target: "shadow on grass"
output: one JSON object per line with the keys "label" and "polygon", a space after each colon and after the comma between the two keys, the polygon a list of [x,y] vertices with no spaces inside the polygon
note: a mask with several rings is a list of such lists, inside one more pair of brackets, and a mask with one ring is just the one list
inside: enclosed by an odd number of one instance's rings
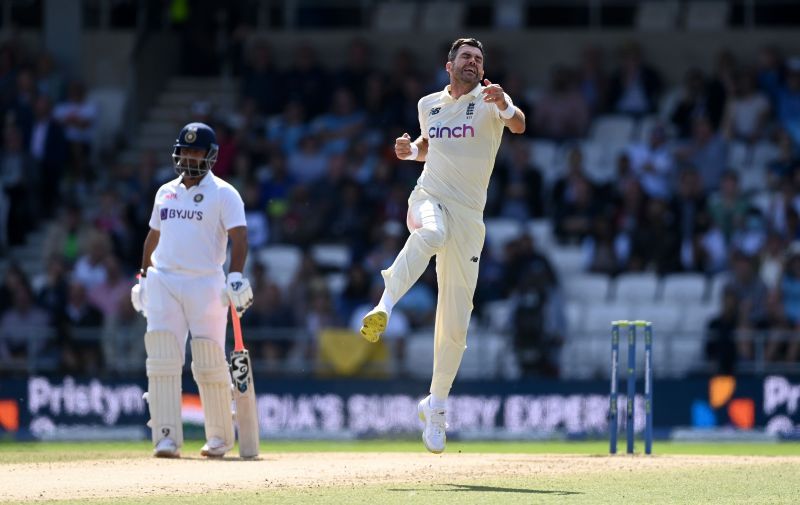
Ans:
{"label": "shadow on grass", "polygon": [[561,496],[578,495],[583,493],[575,491],[530,489],[520,488],[500,487],[464,484],[441,484],[445,487],[441,489],[429,488],[398,488],[388,489],[388,491],[403,492],[407,492],[411,491],[422,492],[430,491],[435,492],[484,492],[507,493],[536,494],[540,494]]}

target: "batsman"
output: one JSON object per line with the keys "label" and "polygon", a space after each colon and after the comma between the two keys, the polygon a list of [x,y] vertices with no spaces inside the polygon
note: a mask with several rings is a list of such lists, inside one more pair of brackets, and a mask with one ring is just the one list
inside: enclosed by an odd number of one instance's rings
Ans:
{"label": "batsman", "polygon": [[[222,457],[234,446],[235,438],[231,407],[232,402],[231,377],[224,351],[228,308],[231,304],[239,316],[252,304],[253,294],[249,282],[242,274],[248,250],[246,221],[242,198],[234,187],[211,173],[219,151],[214,130],[203,123],[191,123],[182,128],[173,147],[173,164],[178,177],[160,187],[156,194],[149,224],[150,229],[144,243],[139,283],[132,288],[131,296],[133,307],[147,318],[146,340],[148,391],[146,395],[151,418],[152,439],[155,457],[179,457],[183,441],[181,410],[181,381],[187,337],[191,333],[192,374],[198,386],[204,413],[206,443],[200,453],[207,457]],[[230,269],[226,279],[223,267],[229,238],[231,243]]]}

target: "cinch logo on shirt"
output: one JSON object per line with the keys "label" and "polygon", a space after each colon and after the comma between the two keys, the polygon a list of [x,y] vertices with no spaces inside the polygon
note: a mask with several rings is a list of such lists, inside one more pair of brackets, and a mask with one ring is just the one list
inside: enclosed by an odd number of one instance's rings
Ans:
{"label": "cinch logo on shirt", "polygon": [[475,137],[475,131],[473,127],[465,123],[459,126],[451,127],[437,125],[429,128],[428,133],[430,138],[450,138]]}
{"label": "cinch logo on shirt", "polygon": [[160,219],[163,221],[169,219],[178,219],[191,220],[195,219],[201,222],[203,215],[203,211],[171,209],[163,208],[160,211]]}

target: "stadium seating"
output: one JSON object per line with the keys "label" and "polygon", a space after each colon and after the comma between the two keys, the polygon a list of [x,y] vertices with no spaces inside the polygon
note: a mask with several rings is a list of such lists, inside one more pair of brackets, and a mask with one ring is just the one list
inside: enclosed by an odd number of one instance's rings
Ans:
{"label": "stadium seating", "polygon": [[375,7],[372,23],[375,30],[383,32],[407,32],[415,29],[417,6],[417,2],[380,2]]}
{"label": "stadium seating", "polygon": [[622,303],[648,303],[656,300],[659,285],[657,275],[651,272],[631,273],[624,273],[618,276],[613,287],[613,294],[612,299]]}
{"label": "stadium seating", "polygon": [[702,31],[716,31],[724,29],[727,25],[729,12],[729,2],[713,0],[711,1],[694,1],[686,3],[685,26],[687,30]]}
{"label": "stadium seating", "polygon": [[267,276],[271,280],[283,290],[287,289],[295,277],[302,261],[302,253],[298,247],[289,245],[272,245],[264,248],[257,252],[257,259],[267,267]]}
{"label": "stadium seating", "polygon": [[644,31],[669,31],[675,29],[680,12],[680,4],[677,0],[666,1],[645,1],[640,3],[636,12],[635,25],[637,29]]}
{"label": "stadium seating", "polygon": [[679,273],[665,276],[662,281],[662,286],[661,299],[664,303],[685,304],[692,304],[701,303],[705,300],[706,290],[706,279],[702,274],[694,273]]}
{"label": "stadium seating", "polygon": [[567,276],[577,274],[583,272],[585,260],[583,251],[580,247],[570,246],[555,246],[548,253],[548,257],[552,263],[554,268],[560,276]]}
{"label": "stadium seating", "polygon": [[608,299],[610,280],[608,276],[603,274],[580,274],[576,275],[565,276],[561,280],[565,295],[567,299],[588,303],[604,303]]}
{"label": "stadium seating", "polygon": [[351,263],[351,251],[348,246],[339,244],[316,244],[311,249],[311,254],[314,261],[320,268],[343,271],[347,269]]}
{"label": "stadium seating", "polygon": [[486,236],[486,240],[495,257],[502,257],[504,247],[508,242],[521,236],[524,230],[522,224],[518,221],[512,219],[502,218],[485,219]]}

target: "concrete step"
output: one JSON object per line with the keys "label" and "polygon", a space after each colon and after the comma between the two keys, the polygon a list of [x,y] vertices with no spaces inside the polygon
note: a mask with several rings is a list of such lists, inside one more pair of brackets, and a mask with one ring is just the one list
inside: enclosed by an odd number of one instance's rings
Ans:
{"label": "concrete step", "polygon": [[163,136],[176,137],[182,125],[176,122],[170,121],[147,121],[141,124],[141,136]]}
{"label": "concrete step", "polygon": [[149,110],[146,115],[146,122],[154,121],[171,122],[177,124],[181,124],[187,120],[187,113],[184,106],[174,108],[172,107],[154,107]]}
{"label": "concrete step", "polygon": [[237,93],[239,89],[239,84],[238,80],[232,79],[187,77],[176,77],[169,80],[167,91],[194,92],[201,92],[206,93],[223,91]]}
{"label": "concrete step", "polygon": [[238,96],[236,93],[226,92],[192,93],[175,92],[170,91],[160,94],[157,102],[157,106],[162,107],[168,107],[177,109],[183,107],[188,111],[191,105],[198,101],[204,101],[209,102],[216,107],[226,107],[235,105]]}

